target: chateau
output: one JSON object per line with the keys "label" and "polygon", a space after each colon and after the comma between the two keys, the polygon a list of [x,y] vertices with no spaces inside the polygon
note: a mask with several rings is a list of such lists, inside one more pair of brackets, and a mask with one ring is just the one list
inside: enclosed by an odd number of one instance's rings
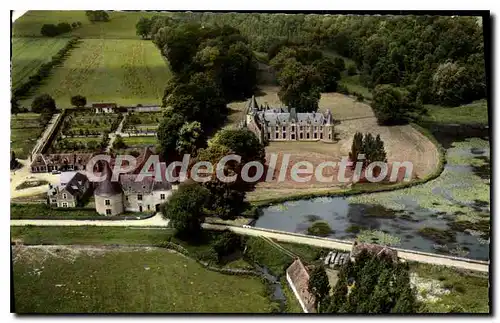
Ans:
{"label": "chateau", "polygon": [[[169,182],[166,177],[166,165],[163,161],[159,164],[161,176],[161,180],[157,180],[153,177],[149,176],[144,176],[138,177],[141,173],[140,172],[150,156],[154,153],[148,147],[137,159],[139,164],[131,172],[124,174],[120,174],[118,181],[111,181],[112,174],[110,162],[101,162],[102,171],[98,172],[105,176],[104,180],[100,182],[90,182],[85,173],[81,172],[66,172],[61,174],[61,185],[51,186],[47,194],[48,202],[51,206],[67,208],[75,207],[79,206],[84,199],[93,193],[95,202],[95,207],[98,214],[112,216],[120,214],[124,212],[158,212],[160,209],[160,205],[167,201],[173,190],[177,189],[177,185]],[[151,166],[148,171],[151,172],[155,169]],[[111,164],[114,164],[114,160],[111,160]]]}
{"label": "chateau", "polygon": [[297,113],[295,108],[288,109],[288,107],[270,108],[268,105],[264,106],[259,106],[254,95],[248,104],[242,125],[255,133],[261,142],[268,141],[315,141],[334,142],[334,122],[330,109],[325,113],[314,112],[308,113]]}

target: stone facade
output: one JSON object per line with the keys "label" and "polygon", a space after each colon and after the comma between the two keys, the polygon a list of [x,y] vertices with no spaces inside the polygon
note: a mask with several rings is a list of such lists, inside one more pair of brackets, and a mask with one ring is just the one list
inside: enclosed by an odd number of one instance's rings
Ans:
{"label": "stone facade", "polygon": [[112,216],[120,214],[124,212],[123,193],[117,193],[109,196],[105,196],[95,195],[95,206],[97,213],[103,215]]}
{"label": "stone facade", "polygon": [[260,141],[313,141],[334,142],[334,122],[330,110],[325,113],[314,112],[308,113],[297,113],[295,108],[288,109],[288,107],[272,108],[263,105],[259,106],[255,98],[253,96],[247,107],[243,125],[256,134]]}

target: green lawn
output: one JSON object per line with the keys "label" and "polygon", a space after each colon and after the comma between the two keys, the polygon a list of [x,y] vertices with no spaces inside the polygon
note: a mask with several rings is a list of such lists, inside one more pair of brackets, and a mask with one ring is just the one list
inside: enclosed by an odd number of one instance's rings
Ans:
{"label": "green lawn", "polygon": [[14,262],[13,273],[16,313],[117,313],[140,312],[199,312],[226,313],[245,312],[249,313],[270,312],[272,304],[265,293],[265,287],[258,278],[227,275],[207,270],[193,260],[163,249],[119,249],[103,251],[89,251],[65,248],[55,253],[54,249],[46,251],[42,248],[24,250]]}
{"label": "green lawn", "polygon": [[488,109],[486,100],[482,99],[469,104],[455,107],[446,107],[434,105],[426,105],[428,110],[429,116],[424,117],[424,121],[437,123],[450,124],[488,124]]}
{"label": "green lawn", "polygon": [[12,66],[11,75],[12,87],[14,88],[20,84],[28,80],[29,76],[33,75],[38,68],[43,64],[49,62],[56,53],[65,46],[69,39],[53,38],[26,38],[12,38],[12,56],[11,60]]}
{"label": "green lawn", "polygon": [[21,101],[22,106],[29,107],[34,96],[43,93],[48,93],[55,99],[58,106],[63,108],[71,107],[70,98],[75,95],[82,95],[86,97],[88,104],[99,102],[115,102],[120,105],[159,104],[163,95],[164,88],[171,75],[168,67],[160,52],[150,40],[126,39],[85,39],[75,48],[61,66],[54,69],[52,74],[37,90],[32,98]]}
{"label": "green lawn", "polygon": [[158,246],[165,241],[172,235],[173,231],[169,229],[141,229],[114,227],[86,226],[68,226],[64,227],[48,226],[44,227],[40,226],[11,226],[11,240],[22,240],[24,244],[47,244],[68,245],[72,244],[79,245],[90,245],[94,244],[99,245],[115,244],[130,245],[149,245]]}
{"label": "green lawn", "polygon": [[155,145],[157,144],[157,137],[155,136],[137,136],[133,137],[123,137],[123,140],[126,145],[130,147],[134,146]]}
{"label": "green lawn", "polygon": [[340,84],[345,86],[348,90],[351,93],[356,92],[361,94],[367,99],[372,99],[372,94],[370,89],[362,85],[362,84],[359,79],[359,75],[355,75],[351,76],[343,75],[340,81]]}
{"label": "green lawn", "polygon": [[451,309],[454,312],[479,313],[485,313],[489,312],[489,282],[487,274],[482,275],[477,273],[473,275],[469,273],[461,272],[458,270],[442,266],[434,266],[426,264],[410,263],[410,271],[416,273],[420,277],[439,281],[444,288],[450,289],[450,293],[446,295],[441,296],[437,302],[430,302],[426,303],[427,311],[436,313],[443,312],[449,312]]}
{"label": "green lawn", "polygon": [[15,153],[17,158],[26,159],[35,145],[37,140],[43,131],[39,121],[39,114],[29,113],[23,113],[16,116],[11,116],[11,148]]}
{"label": "green lawn", "polygon": [[74,36],[79,36],[83,38],[98,38],[121,39],[140,39],[136,34],[135,24],[142,17],[151,17],[157,15],[171,15],[171,13],[143,12],[108,12],[110,18],[110,22],[105,22],[91,23],[87,18],[84,11],[70,10],[72,11],[56,11],[52,10],[42,11],[33,10],[26,13],[14,22],[12,30],[14,36],[40,36],[40,30],[42,25],[48,23],[56,24],[62,22],[73,22],[80,21],[82,26],[63,36],[67,37]]}

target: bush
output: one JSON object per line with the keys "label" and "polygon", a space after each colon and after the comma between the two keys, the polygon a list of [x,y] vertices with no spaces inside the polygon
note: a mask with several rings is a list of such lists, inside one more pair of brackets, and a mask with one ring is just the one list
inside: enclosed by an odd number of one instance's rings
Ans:
{"label": "bush", "polygon": [[319,220],[321,221],[315,221],[307,230],[309,235],[322,236],[327,236],[333,232],[331,228],[327,222],[325,221]]}

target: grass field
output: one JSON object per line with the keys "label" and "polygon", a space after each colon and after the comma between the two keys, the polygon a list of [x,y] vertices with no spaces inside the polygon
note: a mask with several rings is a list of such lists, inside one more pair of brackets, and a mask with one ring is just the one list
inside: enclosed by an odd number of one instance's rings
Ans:
{"label": "grass field", "polygon": [[[170,77],[170,71],[160,52],[151,41],[143,40],[85,39],[76,47],[65,61],[62,66],[53,70],[53,74],[39,87],[33,96],[43,93],[47,93],[54,97],[58,106],[63,108],[71,107],[70,98],[75,95],[82,95],[86,97],[88,104],[95,102],[115,102],[121,105],[154,104],[160,103],[166,83]],[[30,107],[32,98],[20,102],[22,106]]]}
{"label": "grass field", "polygon": [[488,124],[488,109],[486,99],[475,101],[469,104],[455,107],[446,107],[434,105],[426,105],[429,115],[423,118],[424,121],[447,124]]}
{"label": "grass field", "polygon": [[136,136],[134,137],[123,137],[123,140],[126,145],[130,147],[139,146],[151,145],[155,145],[158,143],[157,138],[156,136]]}
{"label": "grass field", "polygon": [[112,244],[135,245],[148,245],[157,246],[166,241],[167,238],[172,235],[173,231],[166,229],[140,229],[113,227],[85,226],[76,227],[59,227],[53,226],[41,227],[19,226],[11,226],[11,240],[16,240],[21,241],[25,244],[50,244],[67,245],[71,244],[80,245],[101,245]]}
{"label": "grass field", "polygon": [[36,141],[43,131],[43,129],[39,122],[39,114],[29,113],[23,113],[16,116],[11,116],[11,148],[15,153],[17,158],[23,159],[27,158],[36,142]]}
{"label": "grass field", "polygon": [[82,38],[97,38],[120,39],[140,39],[136,34],[135,24],[142,17],[151,17],[155,15],[171,15],[171,13],[147,12],[108,12],[110,18],[110,22],[96,23],[91,23],[87,18],[84,11],[79,11],[75,10],[69,11],[41,11],[33,10],[28,12],[14,22],[12,32],[15,37],[23,37],[40,36],[40,29],[43,24],[50,23],[56,24],[62,22],[67,22],[71,23],[77,21],[82,23],[81,27],[72,31],[64,36],[79,36]]}
{"label": "grass field", "polygon": [[12,56],[11,60],[12,66],[11,77],[12,87],[14,88],[23,82],[27,81],[30,76],[43,64],[49,62],[56,53],[65,46],[69,39],[53,38],[12,38]]}
{"label": "grass field", "polygon": [[13,252],[14,256],[14,294],[17,313],[64,313],[161,312],[270,312],[271,304],[265,293],[265,287],[258,278],[226,275],[206,270],[195,261],[162,249],[140,248],[129,248],[111,249],[80,247],[65,248],[60,246],[48,247],[15,247]]}

